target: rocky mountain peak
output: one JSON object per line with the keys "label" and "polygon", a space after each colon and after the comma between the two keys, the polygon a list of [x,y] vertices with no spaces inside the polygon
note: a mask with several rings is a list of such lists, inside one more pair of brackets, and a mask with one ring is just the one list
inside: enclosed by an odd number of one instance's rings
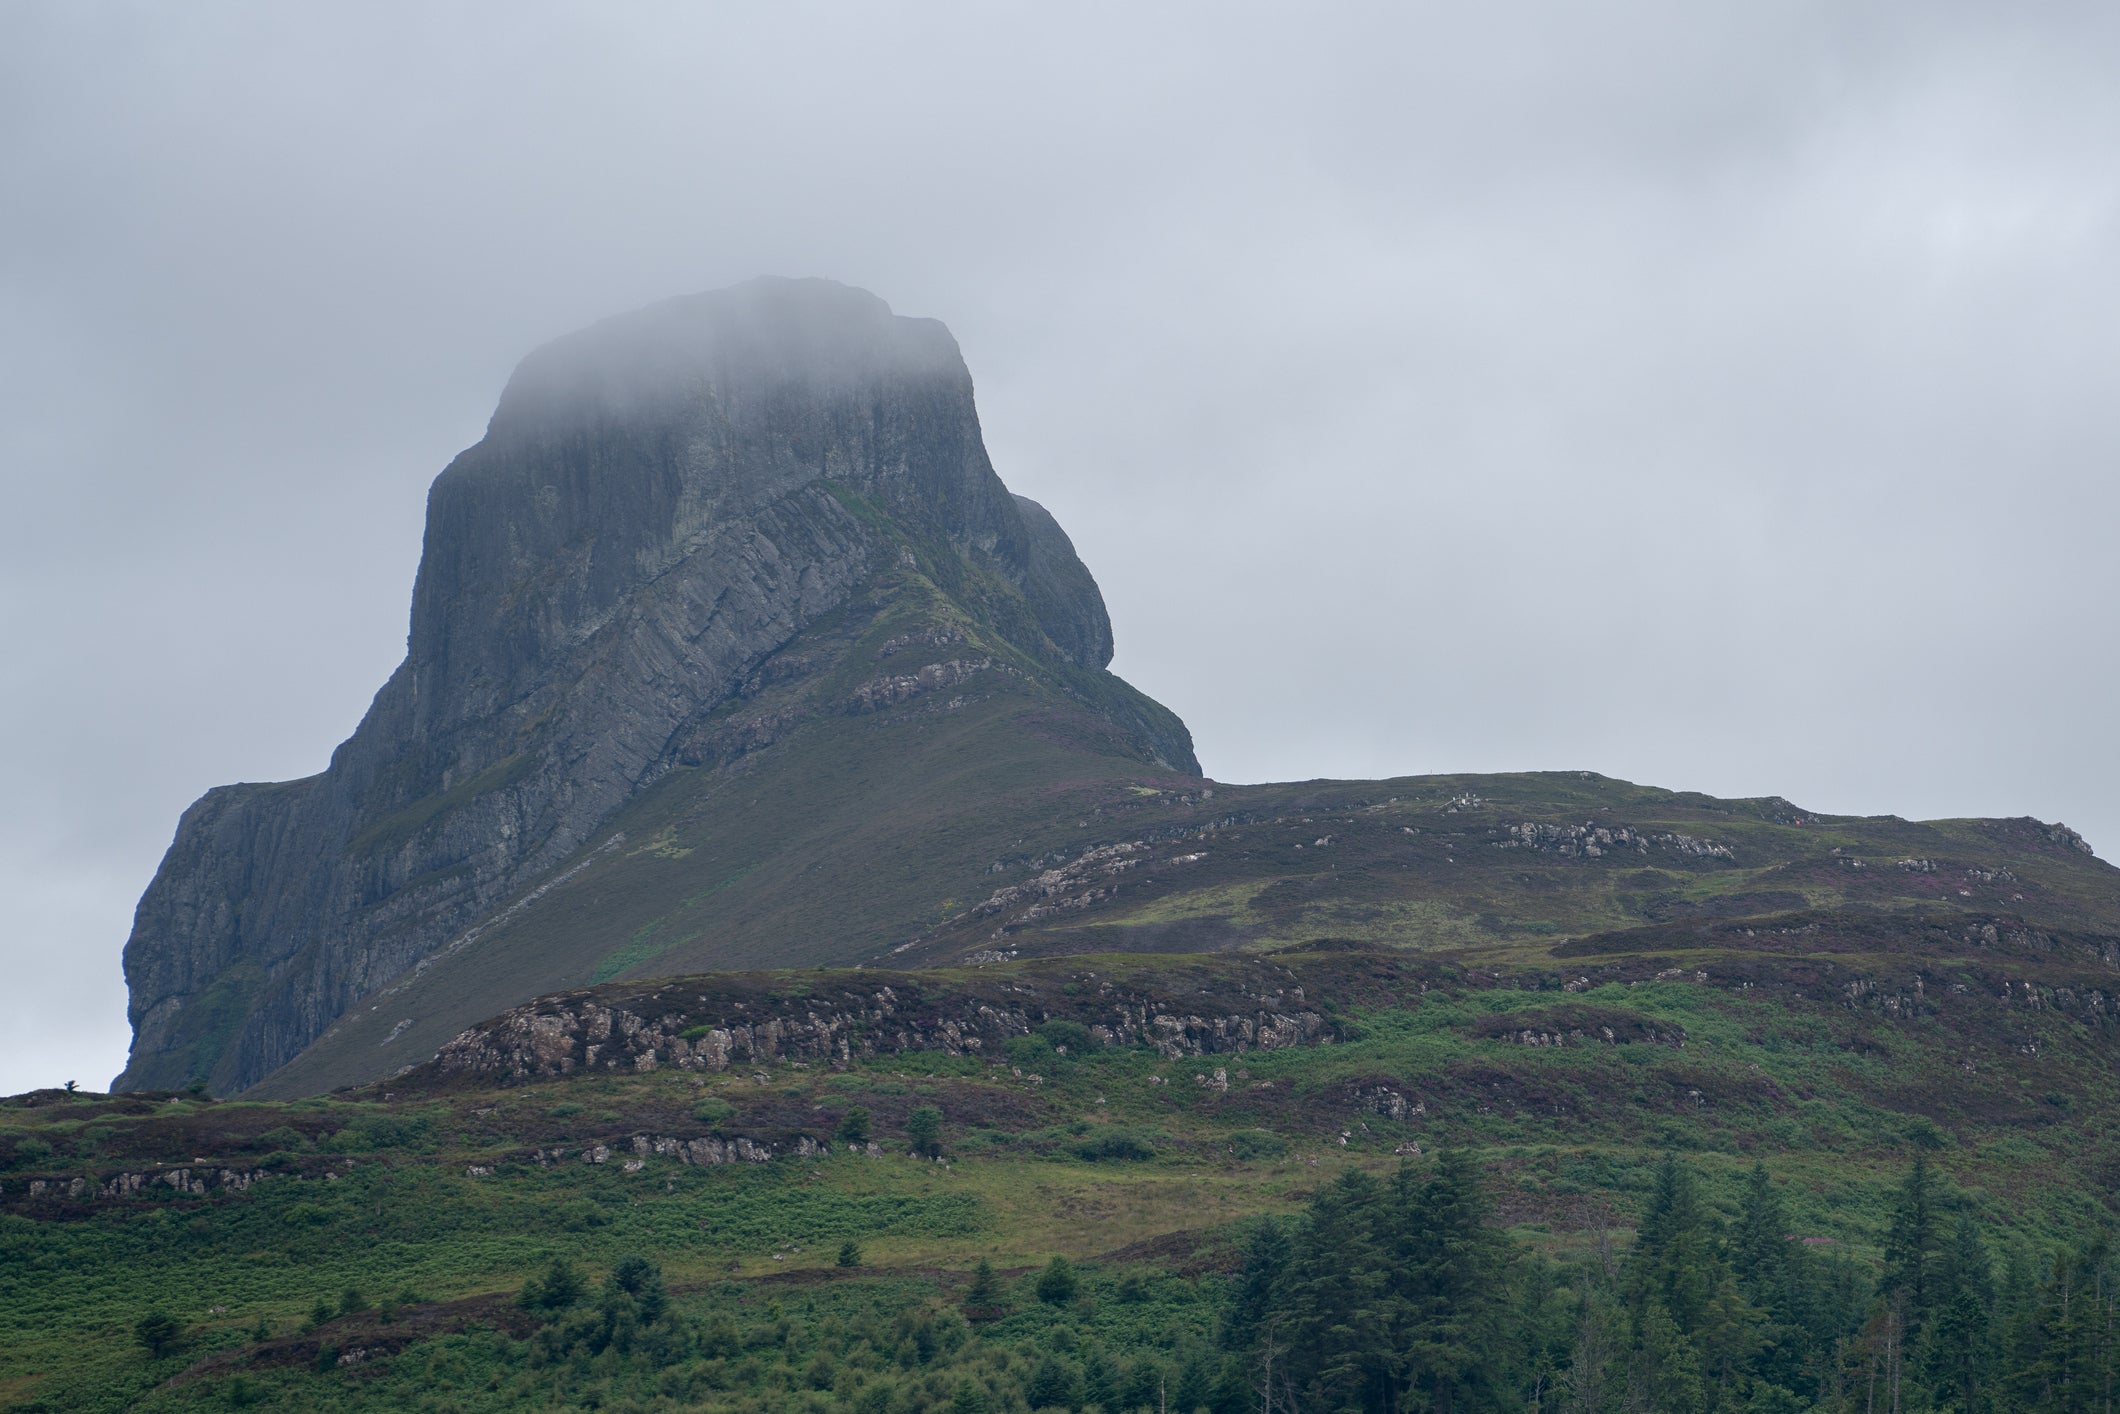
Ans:
{"label": "rocky mountain peak", "polygon": [[825,280],[766,279],[652,305],[555,340],[521,361],[481,441],[458,456],[431,487],[406,657],[324,774],[298,782],[218,788],[192,808],[143,900],[125,954],[136,1046],[120,1085],[177,1084],[201,1075],[223,1090],[249,1085],[307,1046],[353,1003],[447,945],[534,879],[566,866],[627,802],[685,763],[705,719],[736,698],[766,660],[858,599],[879,614],[879,572],[940,615],[982,627],[990,652],[958,659],[1037,678],[1111,719],[1144,760],[1195,770],[1182,724],[1101,671],[1111,658],[1111,627],[1095,582],[1052,517],[1001,484],[983,444],[969,371],[941,323],[898,316],[876,295]]}

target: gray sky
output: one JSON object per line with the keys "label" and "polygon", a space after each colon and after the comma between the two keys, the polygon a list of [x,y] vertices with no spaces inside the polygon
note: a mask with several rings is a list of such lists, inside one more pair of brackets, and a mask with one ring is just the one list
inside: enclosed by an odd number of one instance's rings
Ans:
{"label": "gray sky", "polygon": [[965,349],[1002,477],[1053,509],[1104,586],[1121,644],[1116,669],[1184,715],[1210,773],[1224,780],[1562,767],[1845,812],[2059,817],[2120,852],[2120,756],[2112,742],[2120,432],[2120,12],[2108,5],[1643,4],[1302,6],[103,6],[55,1],[0,10],[0,780],[1,1092],[116,1073],[127,1041],[118,957],[134,906],[184,806],[213,784],[318,771],[401,655],[427,481],[481,430],[512,363],[536,343],[610,312],[763,273],[830,275],[950,324]]}

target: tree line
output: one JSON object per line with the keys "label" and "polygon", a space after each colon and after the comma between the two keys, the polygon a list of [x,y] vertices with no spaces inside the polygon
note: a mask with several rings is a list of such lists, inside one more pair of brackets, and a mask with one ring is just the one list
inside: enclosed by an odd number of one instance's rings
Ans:
{"label": "tree line", "polygon": [[1813,1409],[1883,1414],[2110,1411],[2120,1375],[2120,1308],[2110,1251],[2101,1239],[2037,1262],[2015,1247],[2000,1265],[1969,1207],[1949,1201],[1925,1160],[1916,1159],[1896,1192],[1878,1266],[1792,1235],[1782,1194],[1763,1165],[1750,1171],[1735,1220],[1725,1221],[1704,1199],[1698,1177],[1673,1155],[1663,1158],[1632,1249],[1559,1263],[1516,1248],[1497,1229],[1472,1158],[1448,1152],[1425,1171],[1406,1165],[1385,1182],[1351,1169],[1321,1191],[1292,1225],[1265,1219],[1252,1234],[1219,1331],[1226,1358],[1210,1409],[1216,1414],[1396,1414],[1515,1410],[1585,1414],[1768,1414]]}
{"label": "tree line", "polygon": [[[593,1278],[560,1256],[523,1287],[518,1302],[535,1323],[525,1337],[467,1335],[415,1343],[389,1364],[362,1367],[358,1407],[386,1407],[417,1392],[486,1390],[497,1407],[644,1407],[655,1402],[738,1413],[1013,1414],[1046,1409],[1099,1414],[1766,1414],[1815,1409],[1850,1414],[2109,1414],[2120,1375],[2120,1306],[2111,1254],[2101,1239],[2042,1255],[2021,1241],[2001,1242],[1921,1159],[1903,1175],[1871,1255],[1800,1239],[1769,1171],[1755,1165],[1726,1218],[1689,1164],[1667,1155],[1656,1170],[1633,1243],[1621,1254],[1605,1241],[1557,1261],[1497,1229],[1481,1171],[1470,1154],[1449,1152],[1382,1178],[1351,1168],[1320,1188],[1299,1215],[1251,1224],[1235,1269],[1220,1275],[1072,1267],[1063,1257],[1006,1278],[984,1260],[963,1282],[910,1282],[903,1276],[775,1291],[742,1283],[675,1301],[652,1258],[627,1256]],[[319,1344],[314,1371],[257,1372],[293,1401],[326,1393],[299,1383],[325,1374],[350,1399],[332,1344]],[[181,1336],[174,1322],[148,1320],[134,1333],[152,1360],[172,1359]],[[370,1306],[350,1289],[337,1308],[320,1301],[307,1330]],[[839,1251],[842,1270],[865,1266],[858,1242]]]}

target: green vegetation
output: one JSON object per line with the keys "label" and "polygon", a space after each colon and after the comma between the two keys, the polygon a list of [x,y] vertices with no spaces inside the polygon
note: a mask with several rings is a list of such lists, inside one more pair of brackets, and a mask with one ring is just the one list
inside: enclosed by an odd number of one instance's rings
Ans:
{"label": "green vegetation", "polygon": [[923,1105],[912,1110],[905,1123],[905,1132],[913,1153],[927,1157],[939,1157],[941,1150],[942,1111],[931,1105]]}
{"label": "green vegetation", "polygon": [[[2109,1368],[2111,1174],[2120,1173],[2120,1084],[2110,962],[2080,934],[1934,931],[1916,952],[1899,936],[1793,931],[1781,951],[1697,925],[1685,950],[1580,952],[1516,969],[1344,942],[1221,957],[1108,955],[909,973],[813,971],[612,984],[568,1003],[667,1023],[688,1048],[730,1030],[840,1016],[845,1049],[733,1054],[715,1070],[696,1051],[539,1079],[420,1069],[368,1089],[288,1102],[42,1091],[0,1107],[0,1405],[57,1410],[642,1408],[719,1410],[1136,1409],[1282,1410],[1549,1409],[2073,1410]],[[945,1028],[990,1014],[1007,1020],[1007,1044],[944,1045]],[[1241,1043],[1244,1019],[1281,1039]]]}

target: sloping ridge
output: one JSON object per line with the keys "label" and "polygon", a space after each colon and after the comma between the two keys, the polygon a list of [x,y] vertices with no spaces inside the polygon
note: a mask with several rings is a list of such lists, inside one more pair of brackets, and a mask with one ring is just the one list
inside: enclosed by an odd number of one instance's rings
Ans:
{"label": "sloping ridge", "polygon": [[[1109,674],[1111,628],[1093,580],[1050,515],[1006,491],[986,457],[964,361],[940,323],[897,317],[874,295],[824,281],[763,280],[634,312],[546,345],[518,367],[484,436],[433,483],[405,659],[323,774],[292,782],[218,787],[190,808],[139,907],[124,955],[135,1044],[116,1089],[169,1087],[200,1077],[221,1093],[255,1086],[345,1020],[381,1015],[384,997],[428,996],[425,1027],[460,1026],[586,971],[635,966],[674,945],[601,926],[574,924],[522,940],[570,887],[593,915],[611,895],[579,887],[629,858],[674,864],[676,902],[707,896],[742,907],[687,944],[731,963],[808,963],[856,953],[910,920],[874,907],[875,872],[844,867],[862,833],[882,856],[978,851],[962,811],[901,808],[955,770],[969,798],[1004,799],[1027,822],[1052,808],[1042,793],[1072,780],[1197,773],[1183,723]],[[745,862],[656,839],[679,821],[724,834]],[[333,1074],[383,1073],[387,1055],[372,1046]],[[776,772],[771,799],[730,786]],[[444,995],[450,960],[478,984]],[[863,773],[893,780],[862,794]]]}

